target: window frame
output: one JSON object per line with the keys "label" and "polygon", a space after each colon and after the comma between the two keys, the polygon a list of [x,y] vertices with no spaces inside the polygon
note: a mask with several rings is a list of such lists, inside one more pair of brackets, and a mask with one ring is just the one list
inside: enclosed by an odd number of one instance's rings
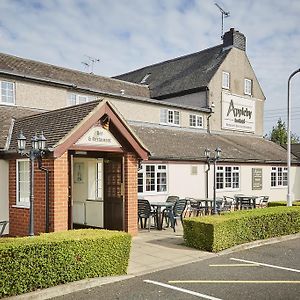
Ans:
{"label": "window frame", "polygon": [[[204,128],[204,119],[202,115],[190,114],[189,117],[189,127],[194,128]],[[201,125],[198,125],[198,121],[201,120]],[[192,123],[195,123],[195,125],[192,125]],[[195,118],[193,121],[192,118]]]}
{"label": "window frame", "polygon": [[[11,81],[4,80],[0,80],[0,104],[7,105],[15,105],[15,82]],[[2,89],[3,91],[2,84],[2,83],[11,84],[12,84],[12,102],[4,101],[3,100],[4,97],[6,97],[8,96],[3,94],[2,93]],[[6,93],[7,94],[7,90]]]}
{"label": "window frame", "polygon": [[[226,71],[222,71],[222,88],[225,89],[229,90],[230,88],[230,73]],[[226,84],[227,82],[227,86]]]}
{"label": "window frame", "polygon": [[[30,206],[30,160],[28,159],[17,159],[16,162],[16,205],[15,205],[16,207],[29,208]],[[19,163],[21,162],[28,162],[28,181],[25,181],[24,179],[23,183],[29,182],[28,183],[28,201],[20,201],[20,189],[19,170],[20,168]]]}
{"label": "window frame", "polygon": [[[143,164],[142,163],[141,168],[138,172],[137,180],[138,190],[138,194],[164,194],[168,192],[168,179],[169,177],[168,172],[168,168],[167,164]],[[150,173],[155,175],[149,178],[146,173]],[[165,188],[161,190],[160,190],[159,186],[164,186]],[[147,183],[147,179],[150,180],[150,184]],[[148,186],[149,184],[150,188],[149,190]],[[142,190],[139,189],[142,188]],[[162,179],[161,181],[159,180]]]}
{"label": "window frame", "polygon": [[164,108],[160,110],[160,123],[162,124],[176,126],[180,126],[180,112],[179,110],[175,110]]}
{"label": "window frame", "polygon": [[216,175],[216,190],[219,191],[235,191],[240,189],[241,177],[241,170],[240,166],[230,165],[220,165],[222,166],[217,166]]}
{"label": "window frame", "polygon": [[[251,79],[247,78],[245,78],[244,81],[244,94],[247,95],[252,96],[253,82]],[[250,84],[250,88],[249,90],[249,86]]]}
{"label": "window frame", "polygon": [[283,166],[273,166],[272,168],[271,166],[270,179],[270,187],[273,188],[283,188],[287,187],[288,183],[287,180],[288,182],[287,174],[288,176],[288,168]]}
{"label": "window frame", "polygon": [[[95,95],[79,94],[81,93],[68,92],[67,99],[67,106],[73,106],[89,102],[95,100],[96,100],[97,97]],[[74,99],[72,100],[72,104],[70,100],[72,96],[76,99]],[[84,98],[85,100],[84,102],[80,100],[80,98]],[[74,102],[75,100],[75,104]]]}

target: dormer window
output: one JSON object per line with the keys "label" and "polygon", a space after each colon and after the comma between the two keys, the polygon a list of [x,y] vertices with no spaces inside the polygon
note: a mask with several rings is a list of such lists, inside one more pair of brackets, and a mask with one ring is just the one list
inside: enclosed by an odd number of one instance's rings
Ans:
{"label": "dormer window", "polygon": [[230,89],[230,73],[223,71],[222,74],[222,88],[226,89]]}
{"label": "dormer window", "polygon": [[160,122],[163,124],[174,125],[179,126],[180,124],[180,115],[179,111],[175,110],[165,109],[161,109]]}
{"label": "dormer window", "polygon": [[148,78],[150,77],[151,73],[149,73],[145,75],[140,82],[141,84],[145,84]]}
{"label": "dormer window", "polygon": [[252,80],[248,79],[245,79],[244,82],[244,94],[248,95],[252,95]]}
{"label": "dormer window", "polygon": [[15,104],[15,86],[13,82],[5,81],[0,81],[1,89],[1,94],[0,103],[5,104]]}

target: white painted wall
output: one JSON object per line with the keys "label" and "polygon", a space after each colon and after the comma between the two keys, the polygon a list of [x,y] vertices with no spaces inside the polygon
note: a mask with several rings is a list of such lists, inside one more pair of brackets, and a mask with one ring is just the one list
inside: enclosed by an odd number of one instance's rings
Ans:
{"label": "white painted wall", "polygon": [[[9,176],[9,166],[8,161],[2,160],[0,160],[0,179],[1,177],[0,184],[0,220],[3,221],[9,221],[9,187],[8,189],[9,184],[8,180]],[[7,225],[5,232],[4,230],[5,235],[9,233],[9,229]]]}

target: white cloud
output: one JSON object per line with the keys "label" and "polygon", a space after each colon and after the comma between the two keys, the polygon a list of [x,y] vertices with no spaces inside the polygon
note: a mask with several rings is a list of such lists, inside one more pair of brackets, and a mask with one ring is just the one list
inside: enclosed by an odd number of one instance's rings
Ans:
{"label": "white cloud", "polygon": [[[0,0],[0,51],[75,69],[85,70],[81,62],[87,59],[86,55],[101,59],[99,63],[95,64],[94,73],[102,75],[111,76],[161,61],[201,50],[220,43],[221,27],[221,15],[213,0],[154,0],[148,1],[134,0],[51,0]],[[285,117],[287,93],[287,80],[292,71],[300,67],[300,2],[296,0],[274,0],[254,1],[224,0],[217,2],[226,10],[230,10],[230,17],[225,19],[225,30],[234,27],[244,33],[247,38],[247,54],[266,95],[266,131],[268,132],[280,116]],[[292,96],[294,111],[300,110],[300,75],[292,80]],[[295,115],[293,130],[300,135],[300,115]]]}

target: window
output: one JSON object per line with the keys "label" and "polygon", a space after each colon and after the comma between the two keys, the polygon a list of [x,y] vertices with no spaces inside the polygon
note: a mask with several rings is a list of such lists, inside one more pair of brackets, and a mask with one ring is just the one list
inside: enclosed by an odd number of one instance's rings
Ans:
{"label": "window", "polygon": [[10,104],[14,104],[15,102],[14,83],[12,82],[4,81],[0,81],[1,85],[1,103]]}
{"label": "window", "polygon": [[68,96],[68,105],[70,106],[84,103],[95,100],[96,98],[95,96],[91,96],[79,94],[73,93],[69,93]]}
{"label": "window", "polygon": [[222,88],[227,89],[231,88],[230,87],[230,74],[227,72],[222,72]]}
{"label": "window", "polygon": [[102,160],[98,162],[96,164],[96,199],[103,199],[103,162]]}
{"label": "window", "polygon": [[16,201],[16,205],[28,207],[29,206],[30,182],[29,160],[27,159],[20,159],[16,161],[17,166],[17,190]]}
{"label": "window", "polygon": [[244,93],[247,95],[252,95],[252,80],[248,79],[245,79],[244,82]]}
{"label": "window", "polygon": [[216,177],[216,189],[220,190],[225,189],[239,189],[240,185],[240,167],[226,166],[217,166]]}
{"label": "window", "polygon": [[271,187],[278,187],[287,186],[287,167],[272,167],[271,174]]}
{"label": "window", "polygon": [[167,190],[167,166],[165,165],[156,165],[152,164],[150,165],[142,165],[142,167],[138,173],[138,193],[149,192],[166,192]]}
{"label": "window", "polygon": [[199,128],[203,128],[203,117],[199,115],[190,115],[189,118],[190,127]]}
{"label": "window", "polygon": [[160,118],[161,123],[165,124],[178,125],[180,124],[180,115],[179,111],[166,109],[161,109],[161,113]]}

